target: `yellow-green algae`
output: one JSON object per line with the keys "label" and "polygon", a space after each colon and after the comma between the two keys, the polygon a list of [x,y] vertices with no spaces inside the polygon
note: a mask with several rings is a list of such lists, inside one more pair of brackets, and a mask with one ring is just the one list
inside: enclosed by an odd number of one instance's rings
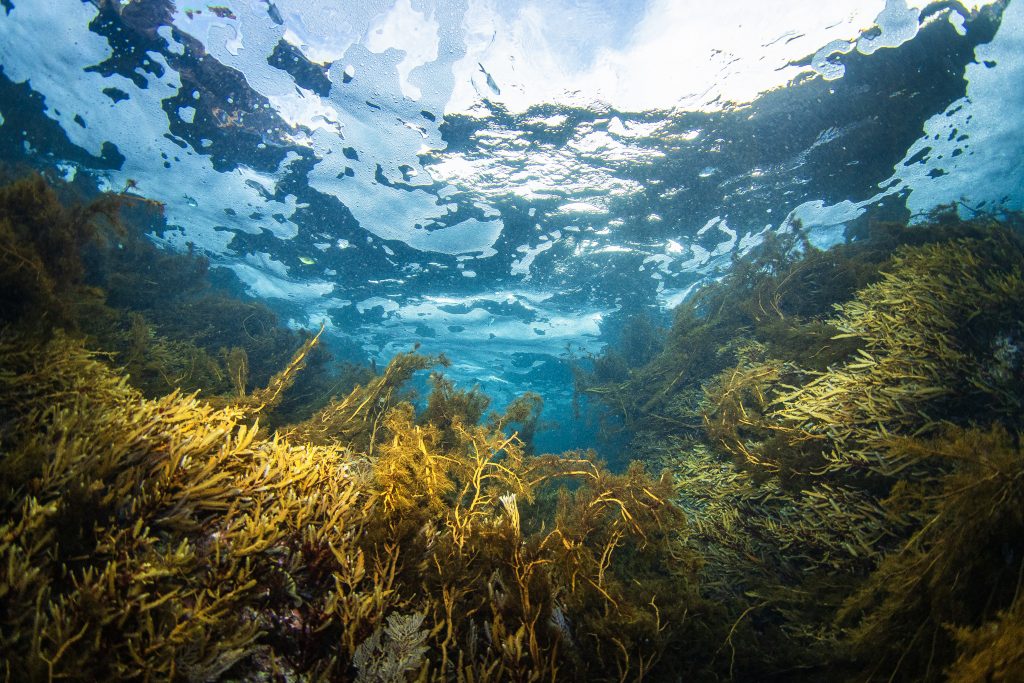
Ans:
{"label": "yellow-green algae", "polygon": [[731,674],[742,680],[766,677],[854,680],[1011,680],[1023,646],[1006,636],[987,638],[989,632],[1013,633],[1024,560],[1024,455],[1020,441],[1024,393],[1024,256],[1020,218],[961,220],[942,212],[922,227],[876,226],[876,238],[823,253],[794,241],[777,240],[680,309],[662,354],[613,384],[584,373],[581,386],[636,429],[632,449],[673,469],[681,490],[678,500],[692,523],[691,547],[702,557],[701,595],[725,605],[735,620],[728,647]]}
{"label": "yellow-green algae", "polygon": [[[209,399],[176,391],[147,399],[103,356],[87,350],[77,324],[47,327],[30,311],[8,318],[0,338],[0,421],[3,425],[0,484],[4,503],[1,668],[9,680],[236,679],[341,680],[628,680],[677,671],[679,654],[667,647],[700,632],[702,603],[695,591],[696,556],[685,547],[686,526],[668,477],[652,478],[639,465],[620,475],[608,471],[589,453],[530,456],[519,438],[500,429],[510,422],[529,423],[537,402],[528,397],[481,427],[477,402],[442,382],[429,405],[439,424],[417,420],[399,389],[412,373],[443,360],[402,353],[377,377],[334,399],[307,419],[272,433],[258,430],[259,417],[274,409],[314,349],[319,335],[310,338],[264,389],[248,392],[243,381]],[[56,197],[36,179],[26,186],[52,204]],[[62,289],[72,294],[85,285],[72,279]],[[4,266],[21,275],[21,262],[12,258]]]}
{"label": "yellow-green algae", "polygon": [[[445,364],[445,359],[400,353],[383,372],[351,371],[360,383],[309,384],[296,401],[295,387],[327,362],[316,336],[279,334],[269,311],[206,289],[202,259],[156,253],[119,220],[136,200],[115,196],[76,205],[35,177],[0,190],[0,278],[4,291],[0,345],[0,670],[6,680],[617,680],[1015,680],[1024,656],[1021,586],[1024,562],[1024,458],[1019,434],[1024,403],[1024,256],[1017,217],[963,221],[947,213],[918,228],[878,225],[867,239],[821,253],[799,238],[777,238],[679,309],[663,345],[649,321],[636,323],[626,350],[610,349],[580,380],[580,389],[602,399],[634,435],[628,454],[667,468],[661,477],[650,477],[639,463],[614,474],[585,452],[534,456],[523,439],[536,427],[541,398],[527,395],[502,414],[485,415],[487,398],[435,375],[425,411],[416,415],[402,388],[414,372]],[[224,328],[175,329],[169,310],[229,310]],[[153,298],[130,296],[143,264],[157,264]],[[160,279],[191,282],[186,297],[160,299]]]}

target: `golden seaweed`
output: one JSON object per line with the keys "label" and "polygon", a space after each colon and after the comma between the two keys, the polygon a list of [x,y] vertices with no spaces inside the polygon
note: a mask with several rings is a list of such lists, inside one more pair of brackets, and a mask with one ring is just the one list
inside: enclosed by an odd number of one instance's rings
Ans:
{"label": "golden seaweed", "polygon": [[[415,373],[448,364],[445,357],[398,353],[382,372],[359,371],[359,384],[307,379],[328,361],[319,332],[298,338],[279,332],[269,311],[207,292],[201,259],[156,254],[115,225],[117,197],[70,209],[39,179],[0,191],[0,278],[28,296],[29,307],[4,300],[0,365],[0,670],[8,680],[420,680],[424,681],[659,680],[988,680],[1013,677],[1019,665],[1024,559],[1024,457],[1019,430],[1024,411],[1024,246],[1015,231],[983,217],[967,223],[943,214],[922,230],[882,225],[874,239],[821,253],[800,232],[767,241],[760,252],[680,309],[662,348],[649,321],[633,323],[622,347],[599,358],[579,387],[611,405],[635,436],[626,454],[650,460],[613,472],[588,451],[533,455],[530,443],[544,401],[529,393],[487,416],[488,397],[434,374],[425,410],[417,414],[406,386]],[[92,248],[99,262],[149,264],[164,277],[196,284],[180,298],[131,299],[139,269],[101,279],[80,257]],[[203,311],[176,337],[167,321],[184,310]],[[305,381],[301,396],[322,399],[319,409],[302,411],[287,403]],[[123,240],[124,249],[103,251],[101,236]],[[221,312],[233,334],[212,324]]]}

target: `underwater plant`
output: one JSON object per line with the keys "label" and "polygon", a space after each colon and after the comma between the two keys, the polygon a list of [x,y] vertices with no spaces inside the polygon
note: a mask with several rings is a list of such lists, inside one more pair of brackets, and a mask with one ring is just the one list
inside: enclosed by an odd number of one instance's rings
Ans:
{"label": "underwater plant", "polygon": [[[46,344],[10,335],[3,340],[0,407],[5,455],[0,465],[5,517],[2,534],[6,573],[1,584],[3,667],[17,680],[163,677],[206,680],[258,671],[291,671],[296,676],[387,680],[385,672],[414,672],[431,680],[634,679],[657,671],[672,656],[667,643],[683,637],[700,604],[692,578],[696,558],[687,559],[685,519],[671,501],[672,483],[647,476],[639,466],[616,476],[587,454],[528,456],[515,436],[456,418],[445,432],[431,424],[416,424],[409,403],[391,405],[378,424],[351,400],[338,403],[354,409],[336,422],[338,439],[353,435],[353,424],[381,435],[372,454],[353,450],[328,437],[321,446],[280,433],[262,436],[252,415],[279,395],[282,381],[219,408],[180,393],[149,401],[79,342],[59,333]],[[418,361],[403,355],[381,376],[393,379]],[[377,397],[392,386],[383,380],[355,395]],[[302,351],[280,375],[281,379],[302,365]],[[327,421],[315,422],[326,437]]]}
{"label": "underwater plant", "polygon": [[121,203],[119,197],[106,195],[90,203],[68,205],[61,201],[53,187],[38,175],[31,175],[0,188],[0,280],[4,285],[0,301],[0,320],[31,319],[41,326],[65,325],[74,314],[69,307],[78,297],[69,299],[64,295],[84,284],[85,268],[80,257],[85,245],[117,232],[117,216]]}
{"label": "underwater plant", "polygon": [[[998,628],[1020,629],[1018,603],[1024,564],[1024,513],[1024,457],[1019,434],[1012,436],[998,423],[987,429],[948,427],[944,433],[928,438],[895,438],[890,451],[947,473],[934,482],[914,480],[900,482],[883,503],[886,510],[911,514],[920,521],[896,551],[887,554],[837,614],[853,653],[888,677],[909,680],[935,679],[957,650],[957,641],[971,644],[953,665],[950,680],[966,680],[971,669],[980,669],[986,659],[1005,662],[1024,657],[1024,644],[989,640],[991,650],[981,652],[980,625],[994,620]],[[973,641],[963,635],[977,629]]]}
{"label": "underwater plant", "polygon": [[[634,437],[623,455],[644,459],[614,472],[589,451],[534,455],[531,445],[544,399],[525,393],[498,413],[480,388],[462,389],[436,371],[419,414],[407,386],[415,374],[449,364],[444,356],[398,353],[381,372],[352,367],[346,379],[308,380],[328,363],[322,333],[282,333],[270,310],[211,291],[195,256],[158,255],[134,240],[107,203],[70,209],[36,178],[0,192],[0,275],[39,309],[6,306],[0,332],[0,668],[8,680],[355,680],[359,681],[914,680],[1011,680],[1023,658],[1020,591],[1024,569],[1024,459],[1020,430],[1024,407],[1024,243],[1014,225],[940,217],[925,231],[882,225],[876,239],[821,253],[795,233],[765,242],[763,251],[684,305],[656,356],[649,320],[625,335],[628,353],[613,351],[579,374],[581,389],[617,410]],[[155,304],[131,301],[132,262],[192,283]],[[172,315],[203,310],[241,328],[245,340],[198,314],[175,332]],[[104,250],[105,238],[128,246],[125,259]],[[107,277],[115,261],[124,280]]]}
{"label": "underwater plant", "polygon": [[[4,512],[0,549],[6,570],[0,582],[0,647],[4,675],[12,680],[233,679],[266,676],[296,679],[423,680],[629,680],[671,667],[678,654],[669,644],[688,633],[700,608],[683,516],[671,502],[672,483],[642,473],[612,474],[589,453],[533,456],[527,444],[538,423],[542,399],[529,393],[484,419],[488,399],[477,390],[462,391],[438,374],[425,411],[416,417],[404,387],[415,372],[448,363],[444,358],[401,353],[378,375],[361,374],[364,381],[305,418],[262,433],[258,422],[274,415],[319,352],[322,332],[308,335],[271,375],[253,369],[278,356],[283,344],[239,343],[215,329],[198,310],[260,329],[279,329],[258,307],[209,294],[200,260],[154,253],[105,213],[121,248],[112,253],[84,226],[65,255],[72,265],[58,267],[12,237],[46,276],[23,277],[17,258],[6,275],[37,288],[55,315],[6,308],[0,339],[0,491]],[[54,191],[37,179],[6,197],[9,230],[24,229],[18,218],[28,195],[63,233],[79,214],[64,208]],[[141,270],[151,277],[183,280],[174,294],[132,299]],[[175,330],[168,321],[185,311],[189,322]],[[292,340],[275,332],[259,338]]]}
{"label": "underwater plant", "polygon": [[[1021,459],[1018,450],[1024,379],[1017,343],[1022,333],[1024,242],[1014,228],[985,219],[963,222],[944,218],[931,234],[898,247],[881,261],[867,283],[832,305],[833,315],[802,320],[781,305],[756,308],[765,315],[722,335],[718,352],[735,363],[701,380],[703,430],[681,427],[666,445],[667,421],[645,419],[633,444],[676,472],[680,504],[692,520],[694,548],[706,559],[701,574],[704,595],[721,600],[736,620],[735,670],[758,676],[784,669],[831,671],[835,677],[876,679],[938,680],[957,657],[955,634],[969,633],[988,620],[1006,627],[1016,595],[1024,554],[1018,544]],[[787,335],[806,334],[831,360],[826,364],[782,351],[764,324],[796,318]],[[666,354],[636,374],[647,377],[662,363],[675,363],[684,378],[691,360]],[[1001,641],[999,657],[1018,656]],[[736,285],[726,280],[712,288],[728,290]],[[684,397],[691,384],[671,390]],[[774,270],[801,273],[799,265]],[[682,408],[694,412],[692,398]]]}
{"label": "underwater plant", "polygon": [[[56,327],[88,338],[92,347],[116,354],[115,359],[127,369],[131,383],[153,399],[176,389],[187,391],[201,390],[208,396],[242,395],[248,386],[263,386],[307,340],[302,334],[282,327],[274,313],[260,302],[246,301],[210,283],[208,260],[192,252],[177,254],[158,249],[142,231],[162,224],[162,212],[134,195],[101,194],[88,201],[63,184],[32,174],[0,189],[0,322],[26,330],[30,328],[43,339]],[[314,370],[294,378],[295,389],[281,399],[282,411],[293,421],[306,417],[336,394],[352,387],[330,370],[332,354],[320,343],[305,360]]]}

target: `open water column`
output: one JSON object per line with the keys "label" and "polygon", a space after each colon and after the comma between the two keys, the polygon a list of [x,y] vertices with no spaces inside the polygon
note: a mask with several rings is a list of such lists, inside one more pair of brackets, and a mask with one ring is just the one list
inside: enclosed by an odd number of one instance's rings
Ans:
{"label": "open water column", "polygon": [[0,0],[0,679],[7,681],[1016,681],[1024,679],[1024,8],[1021,0],[961,1],[559,0]]}

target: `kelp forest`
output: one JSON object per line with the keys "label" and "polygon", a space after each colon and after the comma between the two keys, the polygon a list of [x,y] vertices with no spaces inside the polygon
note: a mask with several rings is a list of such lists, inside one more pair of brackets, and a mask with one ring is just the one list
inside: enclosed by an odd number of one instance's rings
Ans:
{"label": "kelp forest", "polygon": [[[915,224],[871,223],[853,240],[825,251],[813,247],[798,225],[769,239],[675,309],[670,329],[638,314],[601,355],[574,359],[577,396],[622,449],[609,468],[592,450],[544,455],[532,447],[544,400],[528,393],[496,412],[479,388],[460,388],[443,375],[448,359],[408,350],[381,369],[349,361],[319,331],[292,332],[265,305],[235,293],[201,255],[160,250],[146,234],[161,231],[161,206],[124,193],[87,196],[77,187],[31,175],[6,181],[0,194],[0,677],[8,681],[893,681],[1015,681],[1024,676],[1024,242],[1022,217],[944,209]],[[427,396],[415,398],[411,379],[430,372]]]}

